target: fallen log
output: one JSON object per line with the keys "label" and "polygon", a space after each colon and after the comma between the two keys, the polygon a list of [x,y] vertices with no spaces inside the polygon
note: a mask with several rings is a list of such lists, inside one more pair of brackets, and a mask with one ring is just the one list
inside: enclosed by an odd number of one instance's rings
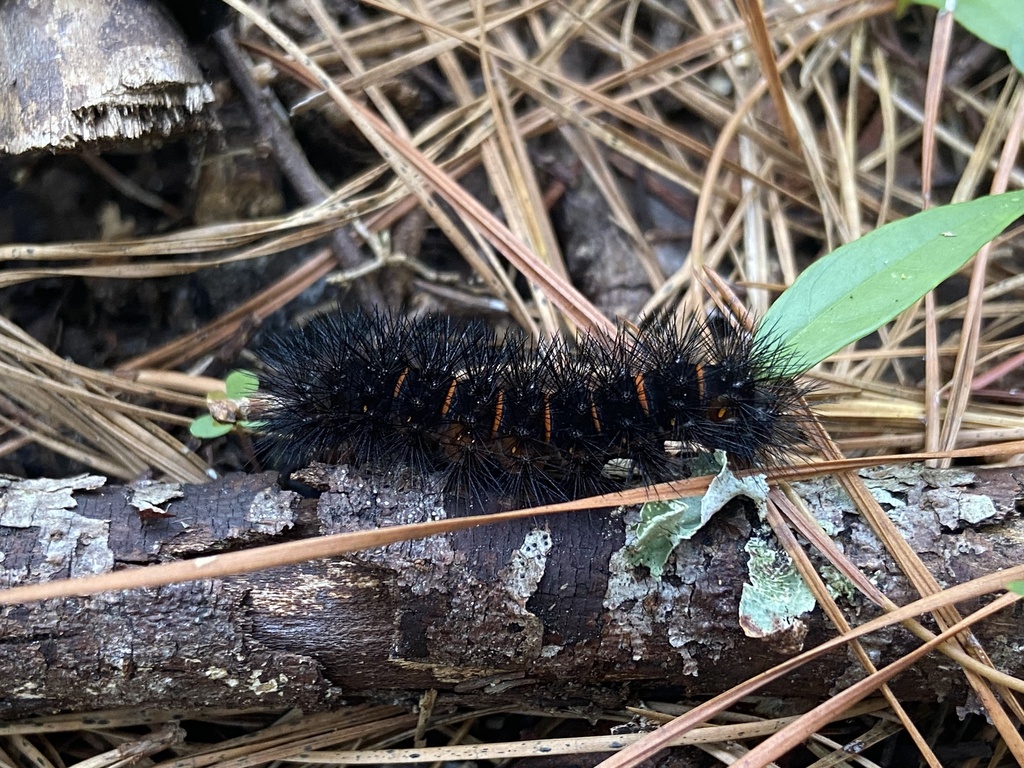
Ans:
{"label": "fallen log", "polygon": [[[505,523],[227,578],[9,606],[0,609],[0,717],[11,719],[46,713],[128,707],[270,709],[325,710],[346,697],[416,695],[425,688],[447,690],[467,701],[618,705],[637,696],[713,695],[834,634],[819,608],[796,618],[778,634],[749,638],[739,612],[745,583],[750,582],[750,541],[770,541],[771,533],[747,504],[733,503],[676,548],[659,577],[627,556],[637,509],[599,510]],[[316,499],[283,488],[276,474],[234,475],[206,485],[143,484],[107,487],[101,478],[4,481],[0,493],[0,586],[8,587],[197,557],[277,542],[444,517],[439,496],[417,489],[401,490],[345,467],[323,467],[305,475],[323,491]],[[942,584],[959,583],[1024,561],[1024,525],[1015,506],[1019,486],[1007,470],[950,471],[886,467],[865,475],[898,526]],[[853,562],[894,601],[903,605],[917,596],[834,483],[822,480],[799,487],[812,509]],[[841,652],[821,657],[775,687],[776,691],[820,699],[863,676],[852,654]],[[950,660],[937,655],[895,681],[900,696],[919,699],[966,696],[962,678]],[[977,635],[1001,670],[1020,676],[1024,626],[1018,608],[977,627]],[[918,644],[903,628],[895,628],[867,637],[864,644],[880,665]],[[879,614],[878,609],[830,575],[852,624]]]}

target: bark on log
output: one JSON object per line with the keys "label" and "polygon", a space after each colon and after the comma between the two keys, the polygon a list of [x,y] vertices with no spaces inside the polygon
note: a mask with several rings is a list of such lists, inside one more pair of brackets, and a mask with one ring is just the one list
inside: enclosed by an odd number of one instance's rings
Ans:
{"label": "bark on log", "polygon": [[[616,704],[638,695],[714,694],[784,659],[791,633],[761,641],[743,633],[736,613],[749,565],[744,546],[765,528],[744,504],[733,504],[676,549],[660,579],[627,563],[622,550],[636,510],[576,513],[495,526],[227,579],[6,607],[0,611],[0,716],[9,719],[60,711],[136,706],[324,709],[344,695],[392,695],[431,687],[451,690],[468,700]],[[329,488],[316,500],[282,489],[274,473],[230,477],[207,485],[102,487],[102,480],[35,481],[5,480],[0,491],[0,586],[12,586],[353,529],[418,521],[444,514],[436,497],[418,490],[400,491],[344,467],[322,469],[318,475]],[[942,583],[958,583],[1024,560],[1024,526],[1014,505],[1019,486],[1007,471],[945,472],[915,468],[883,468],[869,478],[916,550]],[[804,485],[802,493],[850,557],[897,603],[914,598],[888,556],[830,482]],[[842,651],[805,667],[775,690],[818,698],[861,677],[860,668]],[[999,668],[1021,675],[1024,628],[1019,607],[980,626],[977,633]],[[962,677],[945,657],[935,657],[896,681],[896,690],[907,698],[963,697]],[[867,637],[866,646],[882,663],[916,644],[903,629]],[[803,617],[809,646],[833,634],[818,608]],[[856,623],[878,612],[857,595],[840,598]]]}

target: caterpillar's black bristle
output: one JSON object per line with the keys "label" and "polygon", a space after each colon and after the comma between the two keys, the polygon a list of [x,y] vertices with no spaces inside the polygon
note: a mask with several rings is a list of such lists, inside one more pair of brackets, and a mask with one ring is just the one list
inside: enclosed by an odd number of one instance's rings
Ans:
{"label": "caterpillar's black bristle", "polygon": [[765,464],[803,441],[796,411],[803,389],[790,377],[773,374],[789,357],[779,346],[732,329],[694,323],[682,331],[658,319],[613,340],[586,337],[573,348],[563,342],[531,343],[523,333],[512,332],[499,342],[493,331],[480,322],[458,324],[438,314],[419,319],[358,312],[320,314],[297,332],[272,339],[263,351],[259,390],[253,404],[253,416],[262,423],[263,441],[275,452],[299,463],[316,459],[389,469],[408,467],[415,473],[442,472],[448,492],[474,500],[503,499],[518,503],[560,501],[607,491],[629,484],[657,482],[679,476],[680,462],[666,453],[666,440],[681,443],[685,452],[724,450],[743,466]]}

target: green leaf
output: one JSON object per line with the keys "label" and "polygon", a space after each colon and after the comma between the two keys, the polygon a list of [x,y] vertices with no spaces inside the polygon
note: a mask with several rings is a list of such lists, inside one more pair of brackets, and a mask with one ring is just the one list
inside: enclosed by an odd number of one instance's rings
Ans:
{"label": "green leaf", "polygon": [[1024,580],[1016,580],[1008,583],[1007,588],[1011,591],[1015,593],[1020,595],[1024,595]]}
{"label": "green leaf", "polygon": [[258,390],[258,379],[252,372],[240,370],[235,370],[228,375],[225,382],[227,397],[233,399],[238,399],[251,396]]}
{"label": "green leaf", "polygon": [[[955,20],[979,38],[993,46],[1006,51],[1012,63],[1020,72],[1024,73],[1024,8],[1020,0],[957,0],[953,13]],[[946,7],[948,0],[914,0],[920,4],[942,9]]]}
{"label": "green leaf", "polygon": [[953,273],[960,269],[978,250],[1024,213],[1024,191],[1016,191],[927,210],[877,229],[819,259],[805,270],[771,307],[757,328],[759,337],[768,336],[773,344],[786,345],[792,354],[790,362],[782,361],[771,371],[779,375],[796,375],[888,322]]}
{"label": "green leaf", "polygon": [[190,425],[189,430],[192,435],[198,438],[205,439],[210,439],[222,436],[230,432],[234,429],[234,425],[215,421],[211,415],[207,414],[197,417]]}

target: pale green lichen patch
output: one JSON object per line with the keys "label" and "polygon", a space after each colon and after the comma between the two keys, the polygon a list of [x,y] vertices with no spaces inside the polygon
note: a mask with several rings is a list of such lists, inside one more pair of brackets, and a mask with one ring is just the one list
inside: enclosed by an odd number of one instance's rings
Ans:
{"label": "pale green lichen patch", "polygon": [[754,536],[746,544],[745,550],[749,555],[748,567],[749,583],[744,585],[739,607],[740,624],[747,636],[767,639],[784,638],[787,652],[795,639],[801,644],[806,629],[798,617],[815,609],[815,599],[789,556],[779,548],[773,538]]}
{"label": "pale green lichen patch", "polygon": [[[19,479],[7,477],[0,478],[0,527],[35,529],[38,542],[37,550],[41,555],[31,566],[33,580],[46,581],[63,572],[78,576],[106,573],[112,569],[114,559],[109,544],[109,521],[84,516],[75,511],[78,504],[75,493],[99,489],[106,482],[103,477],[91,474],[62,479]],[[19,583],[29,575],[26,568],[0,568],[0,583],[11,585]]]}
{"label": "pale green lichen patch", "polygon": [[746,497],[763,510],[769,489],[764,477],[760,475],[737,477],[725,466],[724,455],[721,462],[722,469],[714,478],[703,496],[683,498],[669,501],[649,502],[642,507],[639,522],[635,529],[635,540],[627,546],[627,557],[633,566],[646,566],[655,579],[660,579],[669,557],[681,541],[689,539],[698,531],[721,509],[738,497]]}

